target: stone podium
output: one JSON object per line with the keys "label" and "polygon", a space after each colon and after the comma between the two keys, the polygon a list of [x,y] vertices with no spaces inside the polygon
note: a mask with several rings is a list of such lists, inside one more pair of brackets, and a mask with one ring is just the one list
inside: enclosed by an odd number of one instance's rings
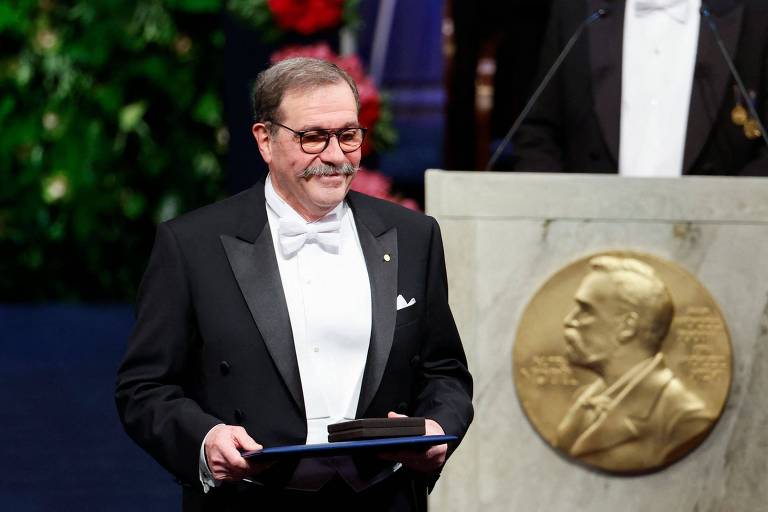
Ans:
{"label": "stone podium", "polygon": [[[437,511],[745,511],[768,510],[768,320],[768,178],[687,177],[679,179],[638,179],[599,175],[450,172],[430,170],[426,176],[426,211],[440,222],[445,246],[451,304],[475,381],[475,419],[465,440],[450,460],[430,498],[430,509]],[[537,434],[521,408],[513,381],[512,350],[521,314],[539,287],[559,269],[584,256],[609,250],[626,250],[651,254],[680,265],[703,284],[720,307],[729,331],[733,351],[731,388],[722,416],[704,442],[681,460],[657,472],[638,476],[618,476],[585,468],[558,453]]]}

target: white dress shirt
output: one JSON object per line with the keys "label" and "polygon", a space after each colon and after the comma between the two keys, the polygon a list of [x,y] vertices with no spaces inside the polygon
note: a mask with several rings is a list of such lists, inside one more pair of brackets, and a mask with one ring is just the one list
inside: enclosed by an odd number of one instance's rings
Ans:
{"label": "white dress shirt", "polygon": [[619,163],[619,174],[626,176],[674,177],[682,174],[689,109],[699,34],[701,0],[626,0],[623,40],[621,116]]}
{"label": "white dress shirt", "polygon": [[339,252],[328,251],[315,241],[308,241],[295,253],[288,256],[284,255],[279,242],[279,224],[281,220],[309,224],[277,194],[268,176],[265,186],[268,219],[289,314],[299,368],[307,417],[307,444],[327,443],[327,425],[355,417],[371,333],[372,313],[370,283],[352,212],[346,202],[342,202],[326,216],[341,220]]}
{"label": "white dress shirt", "polygon": [[[309,240],[296,252],[285,254],[279,240],[280,221],[309,224],[277,194],[268,175],[265,185],[265,193],[267,216],[289,315],[300,374],[307,421],[307,444],[327,443],[327,425],[355,418],[371,334],[372,314],[370,282],[352,211],[344,201],[317,223],[327,219],[340,220],[340,238],[337,250],[330,250],[314,240]],[[302,488],[311,487],[317,488],[334,474],[333,464],[319,460],[307,459],[301,461],[290,487]],[[205,491],[221,483],[214,480],[206,462],[203,442],[200,454],[200,479]]]}

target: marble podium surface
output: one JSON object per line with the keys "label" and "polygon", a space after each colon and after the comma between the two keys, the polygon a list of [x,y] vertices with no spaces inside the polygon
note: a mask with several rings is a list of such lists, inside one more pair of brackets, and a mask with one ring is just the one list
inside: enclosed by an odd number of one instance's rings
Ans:
{"label": "marble podium surface", "polygon": [[[430,498],[430,509],[438,511],[728,511],[768,511],[768,179],[752,178],[687,177],[680,179],[638,179],[593,175],[450,172],[430,170],[426,176],[426,212],[439,220],[444,238],[452,306],[475,381],[475,420],[463,443],[451,458]],[[644,476],[623,477],[596,472],[573,463],[552,450],[528,422],[515,394],[512,369],[512,350],[518,322],[527,303],[544,281],[564,266],[584,256],[614,248],[650,253],[683,266],[709,290],[726,319],[733,348],[733,381],[723,415],[707,439],[689,455],[666,469]]]}

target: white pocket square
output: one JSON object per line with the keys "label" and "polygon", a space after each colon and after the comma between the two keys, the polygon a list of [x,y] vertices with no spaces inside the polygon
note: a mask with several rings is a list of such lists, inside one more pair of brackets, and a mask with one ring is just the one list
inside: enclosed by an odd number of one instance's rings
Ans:
{"label": "white pocket square", "polygon": [[407,303],[405,299],[402,295],[398,295],[397,297],[396,304],[396,308],[398,311],[405,308],[409,307],[415,304],[415,298],[411,298]]}

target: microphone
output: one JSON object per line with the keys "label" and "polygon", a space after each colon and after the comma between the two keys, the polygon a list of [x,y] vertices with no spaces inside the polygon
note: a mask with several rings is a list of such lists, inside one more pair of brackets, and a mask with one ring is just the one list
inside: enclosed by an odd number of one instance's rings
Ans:
{"label": "microphone", "polygon": [[504,150],[520,127],[523,121],[528,115],[544,90],[586,28],[596,21],[610,14],[610,9],[606,8],[600,8],[588,16],[579,26],[567,43],[525,106],[523,110],[516,119],[489,161],[485,169],[487,171],[491,171],[496,162]]}
{"label": "microphone", "polygon": [[733,60],[730,56],[720,35],[715,21],[712,17],[709,7],[706,2],[702,2],[700,10],[701,15],[713,34],[720,50],[738,86],[740,93],[746,104],[750,114],[757,124],[763,140],[767,148],[768,146],[768,135],[756,109],[753,98],[747,91],[740,74],[736,68]]}

